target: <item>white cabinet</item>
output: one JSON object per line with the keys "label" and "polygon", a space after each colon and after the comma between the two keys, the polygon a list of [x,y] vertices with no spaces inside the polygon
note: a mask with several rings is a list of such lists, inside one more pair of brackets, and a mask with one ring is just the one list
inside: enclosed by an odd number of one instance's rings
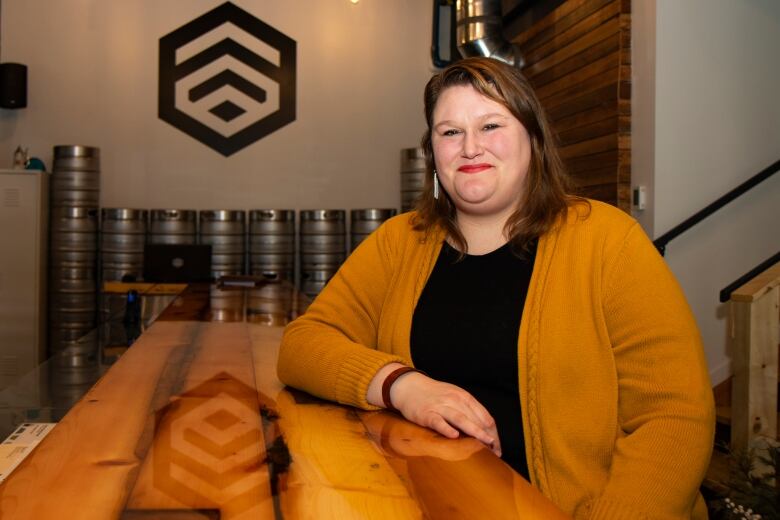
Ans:
{"label": "white cabinet", "polygon": [[18,377],[28,372],[46,359],[46,300],[48,224],[48,174],[44,172],[21,170],[0,170],[0,389],[12,384]]}

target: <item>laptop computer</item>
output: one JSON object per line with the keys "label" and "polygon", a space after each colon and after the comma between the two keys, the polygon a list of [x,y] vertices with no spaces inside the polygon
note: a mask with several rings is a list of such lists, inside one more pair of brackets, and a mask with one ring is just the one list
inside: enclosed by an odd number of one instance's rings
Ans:
{"label": "laptop computer", "polygon": [[159,244],[146,244],[144,251],[144,278],[145,282],[166,283],[206,282],[211,281],[211,245],[181,245]]}

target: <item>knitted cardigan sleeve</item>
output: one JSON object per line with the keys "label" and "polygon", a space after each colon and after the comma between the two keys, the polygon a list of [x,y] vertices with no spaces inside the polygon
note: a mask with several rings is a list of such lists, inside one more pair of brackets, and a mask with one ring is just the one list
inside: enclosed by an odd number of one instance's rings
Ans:
{"label": "knitted cardigan sleeve", "polygon": [[366,409],[376,409],[366,401],[367,386],[378,370],[392,361],[403,362],[403,358],[378,350],[377,331],[383,304],[398,262],[394,251],[400,247],[386,222],[354,251],[309,307],[306,313],[287,326],[282,340],[277,367],[278,378],[284,383],[325,399]]}
{"label": "knitted cardigan sleeve", "polygon": [[638,518],[689,519],[709,462],[714,436],[714,404],[701,341],[695,321],[679,286],[665,263],[636,223],[627,234],[620,251],[607,263],[603,300],[610,340],[612,345],[619,386],[618,420],[619,430],[608,480],[602,494],[590,504],[590,518]]}

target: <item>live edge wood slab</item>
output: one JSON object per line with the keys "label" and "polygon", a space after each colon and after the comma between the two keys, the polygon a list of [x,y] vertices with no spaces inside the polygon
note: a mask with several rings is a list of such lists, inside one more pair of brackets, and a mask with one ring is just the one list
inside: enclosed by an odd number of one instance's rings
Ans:
{"label": "live edge wood slab", "polygon": [[227,292],[204,286],[192,286],[187,288],[67,415],[0,488],[0,518],[27,519],[69,518],[88,519],[388,519],[425,518],[438,519],[567,518],[563,513],[520,476],[472,438],[449,440],[386,411],[366,412],[327,402],[283,386],[276,377],[276,360],[284,323],[306,302],[298,293],[278,286]]}

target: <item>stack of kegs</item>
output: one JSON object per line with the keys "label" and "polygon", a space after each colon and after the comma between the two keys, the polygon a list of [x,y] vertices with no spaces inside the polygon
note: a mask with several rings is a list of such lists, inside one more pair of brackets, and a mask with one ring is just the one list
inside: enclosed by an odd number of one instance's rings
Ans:
{"label": "stack of kegs", "polygon": [[396,215],[396,209],[357,209],[351,211],[351,225],[350,229],[351,247],[351,251],[354,251],[359,244],[369,235],[374,231],[386,220]]}
{"label": "stack of kegs", "polygon": [[345,210],[321,210],[305,210],[300,212],[300,239],[301,291],[305,294],[312,297],[317,295],[336,272],[345,259],[346,239]]}
{"label": "stack of kegs", "polygon": [[146,231],[147,211],[139,209],[117,208],[104,208],[101,212],[101,272],[103,281],[140,281],[143,277],[144,253],[144,245],[146,241]]}
{"label": "stack of kegs", "polygon": [[199,231],[200,235],[199,242],[203,244],[210,244],[212,248],[212,277],[217,278],[230,275],[243,275],[245,271],[244,267],[245,261],[245,212],[241,210],[208,210],[199,212]]}
{"label": "stack of kegs", "polygon": [[413,207],[417,199],[423,191],[426,169],[424,153],[421,147],[416,148],[401,149],[401,208],[402,212],[410,211]]}
{"label": "stack of kegs", "polygon": [[264,276],[269,279],[294,281],[295,253],[295,212],[291,210],[264,209],[249,211],[249,242],[250,274]]}
{"label": "stack of kegs", "polygon": [[149,244],[180,245],[191,245],[196,243],[197,235],[197,216],[196,211],[192,210],[160,209],[154,209],[150,211],[150,220],[148,238]]}
{"label": "stack of kegs", "polygon": [[50,256],[50,296],[49,300],[50,344],[52,353],[63,350],[73,341],[81,337],[95,327],[96,313],[96,245],[98,224],[97,209],[78,207],[53,207],[51,211]]}
{"label": "stack of kegs", "polygon": [[96,327],[97,290],[96,282],[97,260],[98,207],[100,183],[99,149],[85,146],[69,145],[54,147],[54,160],[51,181],[50,212],[49,353],[71,350],[76,340]]}

